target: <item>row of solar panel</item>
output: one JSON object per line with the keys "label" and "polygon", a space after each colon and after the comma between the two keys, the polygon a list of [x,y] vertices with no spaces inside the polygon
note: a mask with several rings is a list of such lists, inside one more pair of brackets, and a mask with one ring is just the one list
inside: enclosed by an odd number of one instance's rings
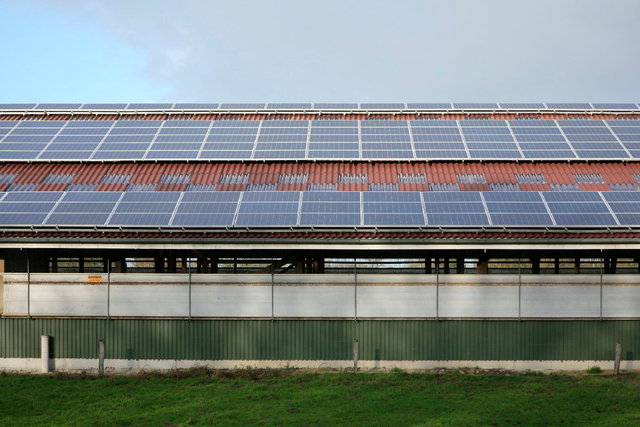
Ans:
{"label": "row of solar panel", "polygon": [[186,192],[47,192],[27,193],[7,192],[0,199],[0,225],[165,226],[204,227],[227,226],[231,227],[272,226],[568,226],[607,227],[640,225],[640,192],[580,192],[576,193],[526,192],[493,193],[487,192],[452,192],[430,193],[408,192]]}
{"label": "row of solar panel", "polygon": [[541,110],[545,109],[598,110],[635,110],[640,109],[640,104],[634,103],[83,103],[0,103],[0,110],[126,110],[251,110],[390,110],[428,110],[473,109],[494,110],[503,109],[522,109]]}
{"label": "row of solar panel", "polygon": [[325,158],[370,159],[408,158],[413,159],[489,158],[520,159],[543,159],[600,158],[619,159],[640,158],[640,120],[626,120],[503,121],[495,120],[438,121],[424,120],[402,121],[181,121],[124,120],[120,121],[0,121],[0,159],[12,160],[57,159],[79,160],[184,159],[317,159]]}

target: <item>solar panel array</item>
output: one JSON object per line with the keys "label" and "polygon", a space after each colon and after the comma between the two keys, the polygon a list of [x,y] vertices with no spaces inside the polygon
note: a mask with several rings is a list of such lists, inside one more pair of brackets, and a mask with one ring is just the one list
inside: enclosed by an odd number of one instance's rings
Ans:
{"label": "solar panel array", "polygon": [[491,226],[583,226],[587,227],[640,226],[640,192],[583,192],[567,193],[545,192],[325,192],[272,192],[10,192],[0,194],[0,225],[93,226],[255,227],[274,226],[426,226],[439,227],[466,226],[470,227]]}
{"label": "solar panel array", "polygon": [[634,103],[394,103],[389,103],[83,103],[6,103],[0,104],[0,110],[146,110],[290,110],[430,110],[471,109],[490,110],[507,109],[524,110],[528,109],[535,110],[553,109],[586,110],[635,110],[640,108],[640,104]]}
{"label": "solar panel array", "polygon": [[640,120],[411,120],[316,120],[312,121],[294,120],[247,121],[241,120],[166,120],[18,121],[0,120],[0,160],[115,160],[170,159],[174,160],[211,159],[473,159],[617,159],[640,158]]}

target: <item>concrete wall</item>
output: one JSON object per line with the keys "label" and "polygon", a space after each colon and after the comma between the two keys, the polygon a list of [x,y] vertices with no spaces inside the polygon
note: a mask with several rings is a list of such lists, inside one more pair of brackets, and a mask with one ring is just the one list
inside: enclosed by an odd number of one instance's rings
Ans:
{"label": "concrete wall", "polygon": [[176,274],[100,274],[31,274],[29,284],[27,274],[4,274],[4,315],[61,316],[165,317],[312,318],[541,318],[640,318],[640,277],[635,275],[604,275],[592,275],[399,275],[358,275],[357,280],[351,275],[253,275],[194,275]]}

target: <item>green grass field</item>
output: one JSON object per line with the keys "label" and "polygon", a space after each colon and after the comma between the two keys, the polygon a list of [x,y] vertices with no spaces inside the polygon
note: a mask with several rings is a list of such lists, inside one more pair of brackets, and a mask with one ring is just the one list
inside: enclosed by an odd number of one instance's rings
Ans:
{"label": "green grass field", "polygon": [[441,373],[405,373],[401,371],[386,373],[308,373],[290,370],[280,371],[244,371],[197,372],[131,377],[29,376],[0,376],[0,426],[65,425],[100,426],[121,425],[177,426],[186,425],[423,425],[428,426],[509,425],[640,425],[640,375],[628,374],[617,377],[606,375],[525,375]]}

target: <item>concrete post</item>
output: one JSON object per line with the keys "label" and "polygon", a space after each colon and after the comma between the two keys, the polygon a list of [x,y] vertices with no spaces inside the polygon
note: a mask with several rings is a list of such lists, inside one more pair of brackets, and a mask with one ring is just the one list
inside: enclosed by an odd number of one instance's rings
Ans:
{"label": "concrete post", "polygon": [[359,353],[359,342],[357,339],[353,339],[353,364],[354,362],[353,369],[354,373],[357,372],[358,367]]}
{"label": "concrete post", "polygon": [[50,373],[49,366],[50,355],[49,342],[49,335],[41,335],[41,373]]}
{"label": "concrete post", "polygon": [[614,371],[614,375],[618,375],[620,370],[621,354],[621,343],[617,342],[615,346],[615,354]]}
{"label": "concrete post", "polygon": [[4,277],[5,265],[5,261],[4,259],[0,259],[0,315],[3,314],[4,289]]}
{"label": "concrete post", "polygon": [[103,340],[99,340],[98,343],[98,372],[100,376],[104,376],[104,372],[105,350],[105,341]]}

